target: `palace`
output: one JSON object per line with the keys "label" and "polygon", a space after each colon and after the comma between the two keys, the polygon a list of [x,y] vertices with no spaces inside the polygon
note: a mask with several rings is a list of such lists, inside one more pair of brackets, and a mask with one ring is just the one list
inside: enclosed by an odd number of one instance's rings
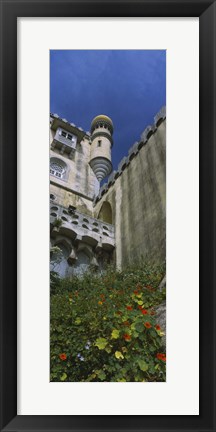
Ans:
{"label": "palace", "polygon": [[[166,253],[166,112],[164,106],[155,117],[153,125],[147,127],[142,134],[139,142],[134,143],[125,157],[120,161],[117,171],[113,171],[111,154],[113,144],[113,122],[107,115],[99,115],[92,120],[90,132],[87,132],[55,114],[51,114],[50,119],[50,206],[51,246],[58,246],[62,251],[61,261],[57,264],[56,271],[63,277],[84,272],[91,266],[96,269],[103,269],[105,263],[114,262],[119,269],[142,258],[146,260],[161,263],[165,261]],[[107,182],[100,187],[101,181],[106,178]]]}

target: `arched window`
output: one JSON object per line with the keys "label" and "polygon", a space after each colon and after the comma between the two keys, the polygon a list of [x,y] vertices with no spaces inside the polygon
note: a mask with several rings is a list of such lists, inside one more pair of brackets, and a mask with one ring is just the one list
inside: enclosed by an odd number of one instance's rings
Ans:
{"label": "arched window", "polygon": [[66,165],[62,160],[53,158],[50,162],[50,174],[59,178],[62,179],[65,177],[66,169]]}

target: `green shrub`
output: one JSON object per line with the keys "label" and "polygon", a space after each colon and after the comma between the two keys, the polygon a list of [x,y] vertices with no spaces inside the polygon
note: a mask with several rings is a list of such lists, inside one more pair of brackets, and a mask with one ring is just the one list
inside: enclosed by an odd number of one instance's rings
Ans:
{"label": "green shrub", "polygon": [[51,381],[114,381],[118,382],[127,381],[165,381],[166,373],[166,359],[162,339],[163,333],[155,318],[155,309],[165,298],[165,291],[160,292],[157,288],[165,272],[165,266],[159,267],[141,264],[120,272],[110,268],[101,276],[96,273],[87,273],[82,278],[64,279],[59,282],[51,294],[51,333],[50,341]]}

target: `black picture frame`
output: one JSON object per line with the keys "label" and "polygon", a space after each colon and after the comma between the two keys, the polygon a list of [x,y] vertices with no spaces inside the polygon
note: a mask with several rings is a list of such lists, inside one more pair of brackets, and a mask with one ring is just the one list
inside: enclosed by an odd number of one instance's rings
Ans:
{"label": "black picture frame", "polygon": [[[1,265],[0,272],[1,372],[1,392],[0,421],[1,431],[94,431],[98,430],[115,431],[123,430],[158,431],[216,431],[215,370],[216,361],[215,357],[216,347],[215,311],[216,307],[215,294],[215,226],[216,216],[215,212],[216,198],[216,127],[216,2],[207,0],[170,0],[110,1],[32,0],[25,1],[13,0],[0,0],[1,12],[1,108],[1,157],[0,183],[1,187],[1,228],[0,241]],[[79,17],[117,17],[199,17],[200,44],[199,48],[200,60],[200,142],[199,146],[200,154],[200,414],[196,416],[169,416],[165,415],[151,416],[119,416],[40,416],[17,416],[17,241],[17,225],[16,221],[17,207],[17,36],[17,17],[64,17],[66,16]],[[187,382],[184,389],[187,391]]]}

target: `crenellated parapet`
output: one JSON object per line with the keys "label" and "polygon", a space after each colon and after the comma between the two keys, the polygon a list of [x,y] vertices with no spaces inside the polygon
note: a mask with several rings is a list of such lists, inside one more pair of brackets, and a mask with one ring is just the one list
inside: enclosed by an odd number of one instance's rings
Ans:
{"label": "crenellated parapet", "polygon": [[160,125],[166,118],[166,108],[164,105],[154,118],[154,124],[147,126],[141,135],[141,138],[139,142],[135,142],[128,152],[128,156],[124,157],[120,162],[116,171],[112,171],[109,177],[107,182],[100,188],[99,193],[95,199],[93,204],[96,204],[114,183],[117,179],[122,174],[125,169],[130,163],[133,158],[139,153],[143,146],[147,144],[151,136],[155,134]]}

